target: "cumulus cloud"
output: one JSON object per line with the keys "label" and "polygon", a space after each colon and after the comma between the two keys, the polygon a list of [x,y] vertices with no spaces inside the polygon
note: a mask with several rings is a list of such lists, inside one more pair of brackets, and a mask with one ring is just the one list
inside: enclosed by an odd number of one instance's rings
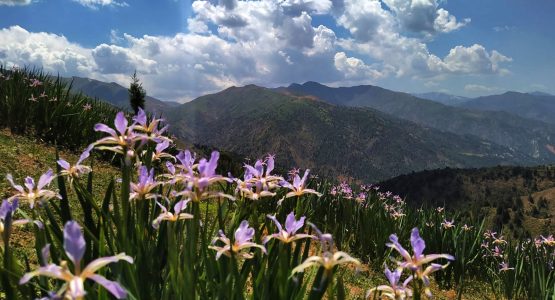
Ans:
{"label": "cumulus cloud", "polygon": [[4,5],[9,6],[17,6],[22,5],[20,6],[28,5],[32,3],[32,0],[0,0],[0,6]]}
{"label": "cumulus cloud", "polygon": [[[439,77],[451,74],[504,74],[509,72],[500,65],[511,60],[511,59],[494,50],[487,52],[483,46],[477,44],[469,47],[459,46],[452,49],[447,57],[443,59],[430,52],[424,41],[418,38],[404,35],[402,28],[410,27],[412,31],[425,31],[430,32],[435,25],[435,31],[447,32],[462,26],[439,9],[435,1],[422,0],[418,1],[385,0],[392,11],[388,11],[382,6],[380,1],[370,0],[361,4],[356,0],[344,0],[342,11],[337,18],[339,24],[350,31],[352,37],[340,39],[337,43],[344,49],[367,55],[371,58],[382,62],[384,68],[389,68],[396,76],[431,77]],[[419,15],[420,25],[413,24],[408,21],[415,15]],[[466,62],[468,58],[474,59],[474,61]],[[423,12],[426,7],[428,14]],[[465,66],[468,62],[471,66]],[[478,65],[484,62],[484,66]]]}
{"label": "cumulus cloud", "polygon": [[452,15],[446,10],[439,7],[438,1],[434,0],[382,0],[390,10],[394,12],[404,29],[409,31],[429,34],[442,33],[447,33],[458,29],[464,26],[470,22],[470,18],[465,18],[462,22],[458,22],[456,17]]}
{"label": "cumulus cloud", "polygon": [[126,7],[130,5],[126,2],[122,2],[111,0],[72,0],[75,2],[92,9],[98,9],[98,8],[107,6]]}
{"label": "cumulus cloud", "polygon": [[84,75],[92,72],[96,66],[90,55],[90,50],[70,42],[63,36],[47,33],[31,33],[19,26],[14,26],[0,30],[0,38],[3,42],[0,45],[1,60],[3,64],[23,66],[28,65],[42,66],[47,71],[57,73],[75,74]]}
{"label": "cumulus cloud", "polygon": [[334,63],[336,68],[344,74],[346,79],[354,79],[356,80],[372,78],[375,79],[383,76],[379,71],[378,71],[367,65],[361,60],[357,58],[353,57],[349,57],[343,52],[337,52],[334,58]]}
{"label": "cumulus cloud", "polygon": [[[430,35],[451,32],[467,24],[440,7],[437,0],[413,0],[409,1],[391,0],[272,0],[252,1],[230,0],[192,1],[192,14],[187,20],[188,31],[170,36],[135,36],[113,30],[105,36],[110,42],[87,48],[71,42],[63,36],[46,33],[31,33],[20,27],[4,28],[0,33],[0,62],[22,65],[31,64],[42,66],[48,71],[112,81],[127,85],[130,72],[138,71],[149,94],[164,99],[185,100],[234,85],[255,84],[274,86],[310,80],[336,85],[353,83],[372,84],[391,76],[423,79],[428,82],[447,77],[482,74],[505,74],[509,72],[506,66],[512,59],[495,50],[489,50],[478,44],[454,47],[443,59],[431,52],[426,45]],[[98,7],[123,3],[110,0],[79,0],[83,5]],[[327,15],[334,26],[315,24],[315,15]]]}
{"label": "cumulus cloud", "polygon": [[91,54],[94,59],[99,71],[105,74],[130,73],[134,72],[138,68],[139,72],[148,74],[155,73],[156,61],[144,58],[128,49],[114,45],[101,44],[92,50]]}
{"label": "cumulus cloud", "polygon": [[450,50],[449,54],[445,57],[444,62],[446,69],[451,72],[456,73],[484,74],[491,73],[508,74],[508,70],[500,67],[500,64],[512,61],[512,59],[503,55],[495,50],[489,52],[481,45],[475,44],[469,47],[457,46]]}

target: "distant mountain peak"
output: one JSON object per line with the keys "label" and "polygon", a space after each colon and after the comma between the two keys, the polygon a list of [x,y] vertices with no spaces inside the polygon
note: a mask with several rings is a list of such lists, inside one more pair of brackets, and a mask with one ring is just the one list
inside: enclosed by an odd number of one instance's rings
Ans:
{"label": "distant mountain peak", "polygon": [[325,87],[329,87],[325,85],[318,82],[312,81],[308,81],[304,83],[303,82],[302,86],[312,86]]}
{"label": "distant mountain peak", "polygon": [[322,87],[325,88],[329,88],[329,87],[325,85],[315,81],[307,81],[303,83],[291,83],[288,87],[287,85],[286,89],[305,88],[318,88]]}
{"label": "distant mountain peak", "polygon": [[505,91],[507,92],[503,93],[503,95],[522,95],[525,94],[520,92],[514,91]]}

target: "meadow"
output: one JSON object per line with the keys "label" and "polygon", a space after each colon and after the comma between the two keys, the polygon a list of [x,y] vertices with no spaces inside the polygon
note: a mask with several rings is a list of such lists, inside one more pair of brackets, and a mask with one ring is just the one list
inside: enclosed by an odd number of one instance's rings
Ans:
{"label": "meadow", "polygon": [[[72,160],[57,153],[56,161],[33,177],[23,174],[7,175],[7,195],[0,207],[0,231],[2,238],[0,253],[0,296],[9,299],[292,299],[422,299],[437,296],[464,299],[555,299],[555,238],[546,235],[526,240],[511,240],[486,228],[483,221],[438,208],[410,208],[402,198],[371,184],[353,184],[312,176],[309,170],[293,169],[281,175],[273,169],[280,156],[268,155],[244,166],[242,174],[232,174],[219,167],[219,151],[203,158],[188,150],[177,150],[164,122],[141,111],[136,115],[118,111],[110,105],[71,93],[69,86],[36,70],[0,69],[0,125],[17,135],[32,136],[66,151],[80,151]],[[31,254],[22,257],[14,242],[23,228],[32,232]],[[93,161],[109,162],[117,169],[116,174],[108,176]],[[362,293],[354,292],[363,282]],[[31,168],[27,174],[37,174]]]}

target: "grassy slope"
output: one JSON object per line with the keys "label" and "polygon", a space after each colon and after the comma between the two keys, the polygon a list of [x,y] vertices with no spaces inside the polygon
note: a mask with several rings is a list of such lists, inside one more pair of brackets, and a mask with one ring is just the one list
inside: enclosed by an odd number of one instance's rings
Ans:
{"label": "grassy slope", "polygon": [[[6,173],[11,173],[18,183],[26,176],[38,177],[49,168],[55,168],[55,148],[39,141],[25,136],[13,135],[8,130],[0,130],[0,178],[5,178]],[[345,270],[343,279],[349,291],[348,299],[362,299],[369,288],[387,283],[382,273],[377,273],[369,268],[363,268],[360,272],[351,268]],[[21,258],[26,257],[32,265],[38,261],[33,247],[34,239],[30,227],[20,227],[14,229],[11,241],[12,245],[18,248],[17,255]],[[105,188],[109,181],[118,174],[118,170],[105,162],[95,162],[95,177],[93,188],[97,197],[102,197]],[[472,288],[468,290],[463,299],[476,299],[489,289],[481,283],[474,283]],[[437,299],[452,299],[453,291],[439,290],[436,285],[432,287]],[[5,180],[0,180],[0,195],[4,198],[10,196],[12,191],[9,183]],[[78,159],[79,154],[61,150],[60,155],[71,163]],[[80,211],[79,203],[70,203],[73,213]],[[51,187],[55,189],[55,182]],[[78,213],[74,216],[79,219]],[[70,200],[74,199],[70,194]]]}
{"label": "grassy slope", "polygon": [[[39,176],[45,172],[50,168],[55,169],[55,148],[40,141],[23,136],[13,135],[8,130],[0,130],[0,195],[3,199],[9,197],[13,191],[9,183],[5,178],[6,174],[12,174],[16,183],[21,183],[26,176],[30,176],[37,180]],[[36,262],[36,256],[33,247],[34,243],[32,230],[30,226],[14,228],[11,243],[21,250],[17,254],[27,256],[31,262]],[[94,168],[96,176],[93,181],[93,195],[99,199],[101,198],[108,183],[117,173],[117,169],[104,162],[94,161]],[[78,158],[80,154],[62,150],[59,156],[73,164]],[[70,202],[74,216],[79,219],[80,205],[75,202]],[[57,189],[56,181],[53,181],[50,186],[53,190]],[[25,211],[29,207],[21,202],[20,205]],[[76,199],[70,194],[70,201]]]}

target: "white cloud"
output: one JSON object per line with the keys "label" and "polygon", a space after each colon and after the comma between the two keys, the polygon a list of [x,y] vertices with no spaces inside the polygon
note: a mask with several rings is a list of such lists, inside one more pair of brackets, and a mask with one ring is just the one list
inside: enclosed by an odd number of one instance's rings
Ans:
{"label": "white cloud", "polygon": [[96,66],[90,55],[90,50],[68,41],[65,37],[47,33],[32,33],[18,26],[0,29],[0,38],[3,42],[0,45],[0,61],[6,65],[16,65],[20,66],[31,65],[41,66],[47,71],[54,73],[76,74],[83,75],[88,74],[94,70]]}
{"label": "white cloud", "polygon": [[446,10],[439,7],[438,1],[434,0],[382,0],[390,10],[394,12],[404,29],[413,32],[432,34],[439,33],[447,33],[458,29],[464,26],[470,22],[470,18],[465,18],[462,22],[458,22],[456,17],[452,15]]}
{"label": "white cloud", "polygon": [[343,6],[343,10],[337,19],[337,23],[348,30],[350,32],[354,39],[360,42],[366,42],[378,39],[387,31],[389,32],[394,31],[395,24],[395,20],[392,15],[381,7],[381,2],[372,0],[367,1],[345,0]]}
{"label": "white cloud", "polygon": [[434,21],[434,29],[438,32],[448,33],[449,32],[454,31],[470,23],[471,19],[466,17],[462,22],[458,22],[455,16],[449,14],[449,12],[443,9],[439,9],[437,12],[438,15]]}
{"label": "white cloud", "polygon": [[20,6],[28,5],[32,3],[32,0],[0,0],[0,6],[4,5],[9,6]]}
{"label": "white cloud", "polygon": [[[433,26],[444,32],[451,31],[463,25],[447,18],[446,11],[438,10],[436,1],[421,0],[417,1],[385,0],[392,11],[388,11],[382,7],[381,2],[376,0],[369,0],[361,4],[356,0],[344,0],[343,10],[337,17],[338,24],[349,30],[353,37],[340,39],[338,43],[344,49],[366,55],[371,59],[382,62],[384,68],[390,68],[396,76],[431,77],[443,78],[450,74],[504,74],[508,72],[501,64],[512,60],[494,50],[488,53],[482,45],[474,45],[470,47],[458,46],[452,49],[447,57],[443,60],[429,51],[428,47],[422,39],[403,35],[402,28],[409,26],[414,31],[431,31]],[[406,23],[415,15],[420,15],[420,25]],[[466,66],[465,58],[474,58],[470,66]],[[424,8],[428,10],[429,27],[426,23]],[[477,65],[482,62],[485,66]],[[433,17],[436,12],[437,16]]]}
{"label": "white cloud", "polygon": [[124,38],[120,35],[118,30],[114,29],[113,28],[110,32],[110,43],[114,44],[118,44],[124,41]]}
{"label": "white cloud", "polygon": [[[388,77],[421,78],[425,81],[435,81],[452,76],[484,74],[507,74],[506,64],[512,60],[495,50],[486,50],[482,45],[456,46],[443,58],[431,53],[426,44],[430,35],[449,32],[462,27],[466,21],[458,21],[453,15],[439,7],[437,0],[411,0],[409,5],[396,0],[339,0],[263,0],[259,1],[211,0],[192,2],[192,14],[187,20],[188,32],[167,36],[133,36],[113,29],[108,36],[111,44],[102,44],[88,48],[68,41],[64,36],[46,33],[31,33],[20,27],[4,28],[0,33],[0,62],[23,65],[32,64],[43,66],[48,71],[112,81],[127,85],[131,73],[137,69],[149,94],[164,99],[178,100],[190,99],[205,93],[217,91],[232,85],[256,84],[274,86],[311,80],[334,85],[375,83]],[[347,33],[340,36],[329,27],[314,24],[314,15],[328,15],[337,27],[343,27]],[[108,0],[79,1],[93,8],[121,3]],[[420,24],[416,24],[419,15]]]}
{"label": "white cloud", "polygon": [[331,53],[335,51],[335,44],[337,39],[334,31],[330,29],[323,25],[319,25],[318,27],[314,29],[313,40],[313,48],[305,49],[304,54],[311,56],[327,53]]}
{"label": "white cloud", "polygon": [[156,61],[144,58],[128,49],[114,45],[101,44],[92,50],[91,54],[95,61],[99,71],[105,74],[127,74],[132,73],[136,70],[142,73],[150,74],[151,73],[156,73],[155,66],[156,68]]}
{"label": "white cloud", "polygon": [[128,7],[130,5],[126,2],[122,2],[111,0],[72,0],[75,2],[92,9],[97,9],[101,7],[110,6],[124,7]]}
{"label": "white cloud", "polygon": [[376,79],[382,77],[382,74],[378,71],[367,65],[361,60],[357,58],[353,57],[349,57],[343,52],[339,52],[335,54],[334,61],[335,67],[344,74],[346,79],[351,80],[361,80]]}
{"label": "white cloud", "polygon": [[469,92],[484,93],[489,93],[499,91],[501,90],[501,88],[494,86],[486,86],[478,84],[467,84],[466,86],[465,84],[464,90]]}
{"label": "white cloud", "polygon": [[450,72],[456,73],[479,74],[486,74],[490,73],[507,74],[508,70],[500,67],[500,64],[512,61],[512,59],[501,54],[495,50],[488,52],[483,46],[476,44],[469,47],[457,46],[450,50],[449,54],[445,57],[444,61],[446,69]]}
{"label": "white cloud", "polygon": [[332,1],[330,0],[283,0],[280,4],[286,14],[289,15],[297,16],[304,12],[312,13],[317,14],[326,14],[331,11],[332,5]]}

